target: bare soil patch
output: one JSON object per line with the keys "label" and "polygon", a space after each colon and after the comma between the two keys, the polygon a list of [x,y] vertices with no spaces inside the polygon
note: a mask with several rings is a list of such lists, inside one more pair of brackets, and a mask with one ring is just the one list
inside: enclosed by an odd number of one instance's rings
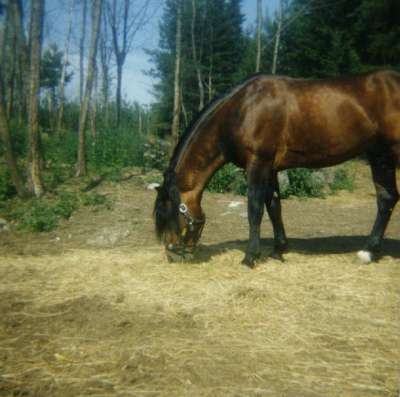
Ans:
{"label": "bare soil patch", "polygon": [[[0,396],[339,396],[399,396],[400,381],[400,209],[395,211],[387,233],[381,261],[367,266],[356,263],[355,253],[363,244],[375,218],[375,200],[366,169],[360,164],[357,191],[323,199],[284,200],[283,211],[291,248],[283,263],[273,260],[262,261],[253,271],[240,265],[247,237],[246,203],[244,198],[228,194],[206,194],[204,200],[207,223],[196,263],[167,264],[162,248],[155,242],[151,213],[155,193],[132,180],[117,184],[106,183],[97,188],[114,201],[114,209],[94,212],[85,207],[54,232],[34,235],[5,232],[0,235]],[[266,257],[272,244],[270,224],[266,218],[263,225]]]}

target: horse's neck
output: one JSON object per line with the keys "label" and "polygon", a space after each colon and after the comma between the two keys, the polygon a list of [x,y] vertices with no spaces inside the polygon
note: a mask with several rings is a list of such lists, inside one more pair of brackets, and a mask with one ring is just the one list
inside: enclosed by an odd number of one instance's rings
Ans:
{"label": "horse's neck", "polygon": [[189,205],[200,206],[202,194],[208,182],[214,173],[226,162],[217,142],[218,138],[216,132],[208,131],[207,133],[199,134],[191,140],[178,160],[175,170],[178,188],[181,194],[181,200]]}

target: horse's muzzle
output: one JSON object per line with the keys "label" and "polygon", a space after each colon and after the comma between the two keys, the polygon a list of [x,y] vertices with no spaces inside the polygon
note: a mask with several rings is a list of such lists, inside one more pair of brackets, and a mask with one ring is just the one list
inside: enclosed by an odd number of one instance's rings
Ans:
{"label": "horse's muzzle", "polygon": [[194,259],[194,247],[186,247],[179,245],[168,244],[166,248],[166,252],[167,258],[169,262],[183,262],[190,261]]}

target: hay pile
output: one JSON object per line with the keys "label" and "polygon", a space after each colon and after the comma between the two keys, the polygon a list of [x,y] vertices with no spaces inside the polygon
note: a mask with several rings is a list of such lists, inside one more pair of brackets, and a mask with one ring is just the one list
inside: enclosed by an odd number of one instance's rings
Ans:
{"label": "hay pile", "polygon": [[[113,211],[94,212],[84,208],[56,231],[39,235],[1,234],[0,240],[0,396],[63,397],[88,396],[205,396],[365,397],[400,396],[400,206],[395,212],[387,231],[382,260],[377,264],[363,266],[355,263],[355,252],[362,247],[373,222],[375,203],[368,169],[360,163],[359,184],[364,190],[351,195],[342,194],[323,200],[284,200],[283,213],[291,248],[284,264],[272,260],[251,271],[240,265],[248,232],[245,201],[232,195],[205,195],[203,202],[207,220],[197,264],[167,264],[161,249],[155,242],[151,215],[154,193],[132,183],[102,184],[100,188],[113,202]],[[263,223],[263,237],[272,236],[268,220]],[[234,206],[228,203],[244,202]]]}
{"label": "hay pile", "polygon": [[148,247],[135,251],[125,249],[103,250],[69,250],[60,255],[36,256],[1,256],[0,272],[0,396],[329,396],[398,396],[400,367],[400,267],[395,259],[386,256],[379,264],[364,266],[353,264],[354,254],[317,255],[287,254],[285,264],[271,261],[250,271],[239,265],[243,253],[235,249],[216,254],[206,262],[193,265],[167,264],[160,248]]}

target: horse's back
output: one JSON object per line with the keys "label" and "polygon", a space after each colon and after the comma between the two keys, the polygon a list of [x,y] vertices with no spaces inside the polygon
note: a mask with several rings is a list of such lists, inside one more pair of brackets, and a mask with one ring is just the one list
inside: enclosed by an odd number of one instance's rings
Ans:
{"label": "horse's back", "polygon": [[382,138],[386,141],[395,144],[400,142],[400,74],[392,71],[381,71],[362,75],[327,79],[295,79],[282,76],[274,77],[263,75],[249,81],[241,96],[240,110],[235,118],[240,117],[239,131],[240,143],[244,145],[248,154],[247,159],[259,156],[266,158],[273,158],[276,168],[285,168],[301,166],[325,166],[342,162],[363,152],[378,139]]}

